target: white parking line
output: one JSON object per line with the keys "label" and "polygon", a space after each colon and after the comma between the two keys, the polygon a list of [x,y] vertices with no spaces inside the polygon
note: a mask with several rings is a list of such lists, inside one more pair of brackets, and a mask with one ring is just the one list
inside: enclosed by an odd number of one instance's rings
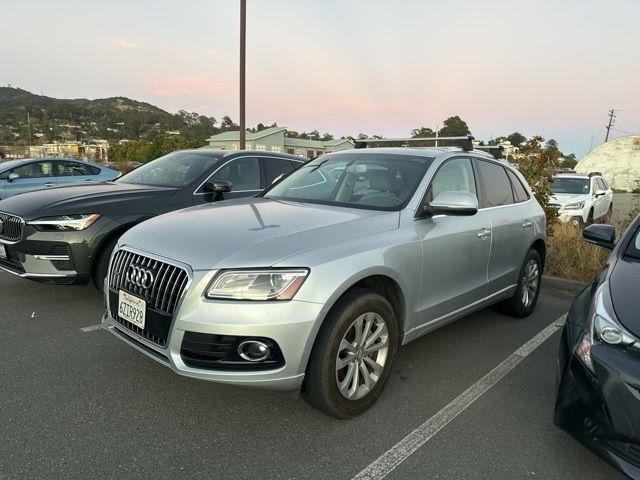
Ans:
{"label": "white parking line", "polygon": [[103,328],[102,325],[103,324],[97,324],[92,326],[84,327],[80,328],[80,331],[84,333],[87,333],[93,331],[99,330]]}
{"label": "white parking line", "polygon": [[411,432],[399,442],[355,476],[351,480],[380,480],[386,476],[479,398],[536,349],[562,327],[566,318],[565,314],[552,323],[523,345],[487,374],[446,406]]}

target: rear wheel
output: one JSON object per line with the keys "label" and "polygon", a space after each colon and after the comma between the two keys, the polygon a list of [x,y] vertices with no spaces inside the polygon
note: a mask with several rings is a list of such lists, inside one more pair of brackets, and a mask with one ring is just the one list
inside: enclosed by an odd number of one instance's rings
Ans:
{"label": "rear wheel", "polygon": [[538,299],[541,281],[542,271],[542,262],[539,254],[535,249],[529,250],[521,268],[515,293],[512,297],[502,302],[501,307],[504,312],[510,315],[521,318],[529,316],[535,307]]}
{"label": "rear wheel", "polygon": [[117,236],[105,242],[98,253],[93,267],[92,280],[95,288],[102,291],[104,287],[104,281],[107,275],[110,258],[119,237]]}
{"label": "rear wheel", "polygon": [[311,405],[329,415],[339,418],[350,418],[361,414],[373,405],[383,390],[389,375],[397,348],[398,332],[395,314],[389,302],[379,294],[365,289],[358,289],[349,293],[339,300],[326,319],[319,333],[310,358],[303,388],[303,395]]}

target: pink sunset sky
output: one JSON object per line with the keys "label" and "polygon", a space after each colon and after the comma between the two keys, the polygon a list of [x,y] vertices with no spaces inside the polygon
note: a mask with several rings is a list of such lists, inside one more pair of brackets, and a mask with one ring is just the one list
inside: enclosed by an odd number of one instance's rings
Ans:
{"label": "pink sunset sky", "polygon": [[[357,134],[408,135],[411,129],[422,126],[434,128],[447,116],[461,115],[479,140],[517,131],[557,139],[565,153],[575,152],[579,158],[604,140],[607,109],[620,109],[612,137],[640,133],[640,28],[640,3],[636,0],[539,0],[534,2],[521,0],[380,1],[374,0],[248,0],[247,69],[247,124],[274,123],[296,130],[318,130],[339,135]],[[76,0],[14,2],[3,8],[0,82],[46,95],[64,98],[125,96],[154,104],[172,112],[183,109],[221,118],[225,114],[238,121],[238,48],[239,2],[234,0],[129,1],[89,2]]]}

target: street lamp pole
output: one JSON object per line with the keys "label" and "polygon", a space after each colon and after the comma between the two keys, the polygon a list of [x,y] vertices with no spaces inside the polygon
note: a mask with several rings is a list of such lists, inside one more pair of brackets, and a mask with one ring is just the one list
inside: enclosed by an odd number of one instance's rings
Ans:
{"label": "street lamp pole", "polygon": [[245,94],[246,54],[246,0],[240,0],[240,135],[239,139],[240,143],[240,150],[244,150],[246,148],[246,144],[245,140],[246,134],[245,103]]}

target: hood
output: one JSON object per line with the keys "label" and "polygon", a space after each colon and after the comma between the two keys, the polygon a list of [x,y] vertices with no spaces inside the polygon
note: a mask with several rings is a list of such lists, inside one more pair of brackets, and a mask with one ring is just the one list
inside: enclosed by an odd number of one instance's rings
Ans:
{"label": "hood", "polygon": [[28,221],[37,218],[48,216],[83,213],[104,213],[105,207],[112,208],[125,208],[124,204],[136,202],[146,198],[161,198],[172,194],[177,190],[174,188],[109,182],[87,185],[77,185],[38,190],[16,195],[0,201],[0,211],[17,215]]}
{"label": "hood", "polygon": [[153,218],[127,231],[120,239],[119,244],[134,246],[158,255],[186,263],[196,270],[228,268],[267,267],[295,254],[322,246],[398,228],[400,212],[388,212],[281,201],[261,198],[248,198],[235,201],[228,201],[176,211]]}
{"label": "hood", "polygon": [[580,202],[586,200],[589,196],[586,194],[577,194],[559,193],[555,193],[557,194],[552,194],[549,200],[549,204],[561,205],[565,205]]}
{"label": "hood", "polygon": [[624,257],[617,261],[610,275],[609,282],[611,298],[616,316],[623,326],[628,329],[628,331],[640,339],[640,295],[638,295],[638,280],[640,277],[640,262]]}

